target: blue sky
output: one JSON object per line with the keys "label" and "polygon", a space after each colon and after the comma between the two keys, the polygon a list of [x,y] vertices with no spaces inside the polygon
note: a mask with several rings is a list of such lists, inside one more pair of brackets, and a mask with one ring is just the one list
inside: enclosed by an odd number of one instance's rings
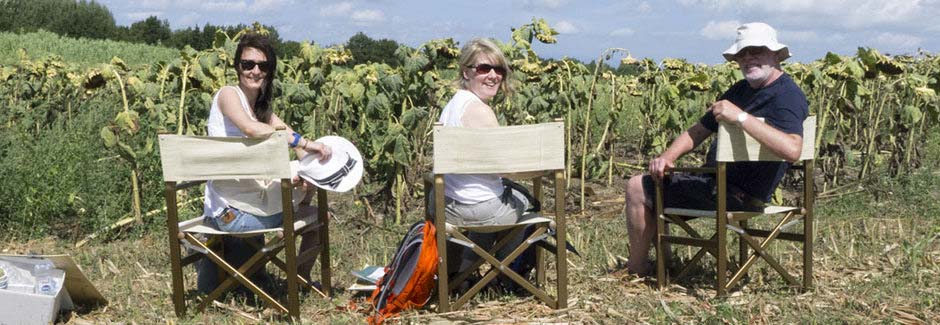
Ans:
{"label": "blue sky", "polygon": [[676,0],[654,1],[635,0],[607,1],[540,0],[416,1],[369,0],[354,1],[271,0],[96,0],[108,7],[119,25],[128,25],[152,15],[167,20],[173,29],[211,24],[218,25],[250,24],[255,21],[276,27],[284,40],[313,41],[323,45],[343,43],[360,30],[375,39],[388,38],[414,47],[436,38],[452,38],[461,44],[472,37],[491,37],[508,42],[511,28],[530,22],[535,17],[544,18],[559,32],[557,44],[535,47],[542,57],[572,57],[585,61],[596,59],[605,49],[612,47],[626,48],[636,58],[648,57],[658,61],[666,57],[683,58],[696,63],[717,64],[723,60],[720,54],[734,39],[736,26],[746,22],[763,21],[777,28],[780,42],[790,46],[793,61],[807,62],[823,57],[827,51],[843,54],[854,54],[858,46],[873,47],[890,54],[915,54],[921,49],[934,53],[940,50],[940,0],[836,0],[824,1],[802,0]]}

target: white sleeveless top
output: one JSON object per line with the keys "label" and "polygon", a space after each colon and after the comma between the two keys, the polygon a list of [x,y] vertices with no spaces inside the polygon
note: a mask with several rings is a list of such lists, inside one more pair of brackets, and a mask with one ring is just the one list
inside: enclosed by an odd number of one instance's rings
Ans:
{"label": "white sleeveless top", "polygon": [[[492,174],[465,174],[463,175],[444,175],[445,181],[445,196],[465,204],[473,204],[496,198],[502,195],[504,188],[500,177]],[[471,102],[482,102],[476,95],[469,91],[461,89],[457,91],[450,101],[447,103],[442,112],[439,122],[448,127],[463,127],[461,119],[465,111],[467,105]]]}
{"label": "white sleeveless top", "polygon": [[[248,180],[209,180],[206,185],[204,205],[204,217],[218,216],[228,205],[257,216],[269,216],[282,211],[280,181]],[[219,137],[247,137],[228,117],[222,114],[218,102],[221,89],[213,97],[207,122],[207,130],[208,136]],[[231,88],[235,90],[239,97],[244,110],[253,121],[258,121],[249,108],[247,98],[240,88],[236,86],[224,86],[223,88]],[[242,203],[240,199],[234,199],[230,202],[224,198],[228,195],[241,198],[258,195],[260,200],[248,200],[261,202],[261,204],[249,205]],[[293,198],[295,207],[305,194],[301,191],[293,191]]]}

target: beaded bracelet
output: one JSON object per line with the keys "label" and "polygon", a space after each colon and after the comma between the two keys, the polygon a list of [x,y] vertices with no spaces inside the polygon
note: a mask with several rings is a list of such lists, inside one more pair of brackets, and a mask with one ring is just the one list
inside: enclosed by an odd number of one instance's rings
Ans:
{"label": "beaded bracelet", "polygon": [[294,134],[293,132],[293,140],[290,144],[291,149],[292,148],[295,148],[301,138],[301,135],[295,132]]}

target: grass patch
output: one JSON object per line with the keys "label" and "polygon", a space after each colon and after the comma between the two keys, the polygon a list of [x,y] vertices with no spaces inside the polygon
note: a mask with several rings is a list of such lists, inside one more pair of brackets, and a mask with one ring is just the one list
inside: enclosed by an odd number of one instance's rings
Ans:
{"label": "grass patch", "polygon": [[18,52],[23,48],[29,58],[34,59],[55,56],[61,57],[65,62],[87,66],[110,62],[113,55],[122,58],[127,64],[132,65],[152,64],[161,61],[168,61],[179,57],[179,50],[167,47],[123,42],[118,41],[63,37],[49,31],[39,31],[28,33],[19,34],[8,32],[0,32],[0,65],[12,65],[18,63],[20,59]]}
{"label": "grass patch", "polygon": [[[425,309],[402,314],[404,322],[424,323],[441,320],[452,321],[630,323],[847,323],[935,321],[940,315],[940,276],[940,229],[938,192],[940,175],[923,171],[864,185],[864,191],[817,203],[816,215],[815,290],[803,293],[787,288],[781,278],[765,262],[759,262],[750,270],[751,281],[725,299],[715,299],[711,280],[702,277],[658,291],[650,281],[624,274],[618,267],[627,253],[626,227],[620,214],[604,212],[618,209],[619,187],[606,188],[590,199],[600,203],[584,214],[570,216],[569,236],[584,257],[569,256],[570,308],[558,313],[529,298],[504,296],[473,299],[469,307],[441,316]],[[72,252],[89,277],[113,303],[107,308],[73,314],[70,319],[98,322],[129,321],[148,323],[175,321],[168,282],[170,276],[163,231],[144,232],[138,237],[98,243],[76,250],[51,238],[23,243],[7,237],[4,252],[44,251],[48,253]],[[385,264],[405,230],[421,209],[414,207],[403,225],[375,225],[351,194],[333,196],[335,214],[332,225],[334,280],[337,289],[350,285],[353,279],[348,271],[369,264]],[[301,316],[306,323],[361,323],[366,315],[347,308],[351,295],[338,289],[336,299],[331,301],[309,296],[302,299]],[[185,323],[234,323],[279,320],[263,310],[236,300],[228,300],[220,307],[212,307],[206,312],[181,321]],[[800,269],[799,246],[778,241],[771,249],[787,269]],[[188,287],[193,288],[196,274],[191,267],[186,270]],[[186,214],[195,216],[198,206],[192,206]],[[685,249],[677,249],[678,257],[686,254]],[[150,223],[161,224],[161,216]],[[706,260],[706,272],[713,262]]]}

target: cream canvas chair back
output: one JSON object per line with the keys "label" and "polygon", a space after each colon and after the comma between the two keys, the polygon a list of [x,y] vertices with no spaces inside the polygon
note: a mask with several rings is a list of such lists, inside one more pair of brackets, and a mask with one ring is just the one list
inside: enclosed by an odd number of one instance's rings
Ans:
{"label": "cream canvas chair back", "polygon": [[564,122],[551,122],[541,124],[499,127],[495,128],[467,128],[435,126],[433,132],[434,154],[433,174],[517,173],[535,171],[564,169]]}
{"label": "cream canvas chair back", "polygon": [[230,179],[278,179],[291,177],[288,147],[285,132],[277,132],[265,139],[245,138],[165,135],[159,135],[160,152],[164,181],[171,182]]}
{"label": "cream canvas chair back", "polygon": [[[540,249],[536,249],[536,279],[533,284],[509,268],[504,268],[510,261],[501,261],[463,235],[444,221],[444,174],[500,174],[519,179],[526,178],[532,180],[532,194],[538,200],[542,200],[542,178],[552,171],[555,189],[554,220],[542,217],[531,218],[517,224],[461,227],[461,229],[479,232],[491,232],[498,228],[511,231],[509,237],[522,235],[526,225],[531,225],[534,232],[513,251],[518,255],[549,231],[550,223],[554,222],[556,242],[566,243],[566,228],[564,199],[565,183],[564,172],[565,166],[564,121],[539,124],[490,128],[468,128],[435,126],[433,132],[433,185],[431,179],[426,186],[434,188],[434,208],[431,216],[437,229],[436,238],[441,261],[437,272],[438,312],[445,312],[462,307],[499,273],[512,279],[516,283],[552,308],[562,309],[567,307],[567,269],[565,245],[557,245],[554,249],[557,285],[554,298],[549,292],[535,286],[545,282],[545,262]],[[447,236],[481,257],[477,262],[455,276],[452,282],[448,273]],[[469,274],[476,271],[485,262],[493,266],[486,275],[452,302],[450,298],[451,290],[468,278]]]}
{"label": "cream canvas chair back", "polygon": [[[286,132],[277,132],[266,138],[260,139],[229,137],[215,137],[160,135],[159,138],[164,177],[165,181],[193,181],[212,180],[218,184],[223,181],[226,185],[216,187],[217,192],[227,198],[228,204],[243,211],[257,215],[271,215],[282,210],[280,179],[292,178]],[[303,192],[294,190],[292,200],[295,205],[303,199]]]}
{"label": "cream canvas chair back", "polygon": [[[718,148],[716,160],[725,162],[742,161],[781,161],[785,160],[773,153],[748,134],[737,124],[721,123],[718,132]],[[815,151],[816,116],[808,116],[803,123],[803,143],[799,161],[814,159]]]}

